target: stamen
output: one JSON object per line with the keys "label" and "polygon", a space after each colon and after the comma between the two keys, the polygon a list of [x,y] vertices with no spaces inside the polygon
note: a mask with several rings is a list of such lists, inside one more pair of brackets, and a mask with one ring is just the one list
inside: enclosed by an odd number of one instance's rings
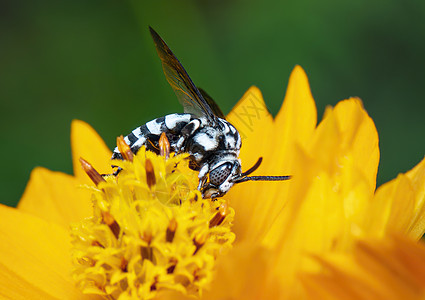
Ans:
{"label": "stamen", "polygon": [[166,158],[167,159],[169,158],[170,150],[170,144],[168,139],[165,133],[166,132],[163,132],[160,137],[159,141],[160,155]]}
{"label": "stamen", "polygon": [[151,261],[154,262],[153,259],[153,251],[152,247],[148,246],[147,247],[143,246],[142,246],[140,250],[141,250],[141,255],[142,259],[146,259]]}
{"label": "stamen", "polygon": [[91,258],[87,257],[81,257],[77,258],[78,263],[82,265],[90,266],[91,267],[95,265],[96,261]]}
{"label": "stamen", "polygon": [[173,273],[178,262],[179,261],[175,258],[170,258],[169,262],[170,264],[170,265],[167,269],[167,273],[169,274]]}
{"label": "stamen", "polygon": [[198,251],[205,243],[208,237],[208,234],[202,233],[204,234],[198,234],[193,240],[195,247],[196,245],[196,249],[193,254],[194,256]]}
{"label": "stamen", "polygon": [[156,180],[155,176],[154,169],[153,165],[150,159],[146,159],[145,165],[146,173],[146,181],[149,188],[153,188],[151,187],[156,184]]}
{"label": "stamen", "polygon": [[104,247],[101,243],[97,241],[93,241],[91,244],[92,246],[96,246],[99,247],[104,248]]}
{"label": "stamen", "polygon": [[96,186],[101,182],[105,182],[105,179],[94,169],[92,165],[82,158],[80,157],[79,161],[83,169],[93,182]]}
{"label": "stamen", "polygon": [[122,256],[121,261],[120,267],[123,272],[127,272],[128,261],[123,257]]}
{"label": "stamen", "polygon": [[140,250],[141,250],[141,253],[142,259],[146,259],[151,261],[154,262],[153,249],[150,245],[151,242],[153,237],[151,233],[145,231],[141,237],[141,239],[147,243],[149,245],[147,246],[142,246]]}
{"label": "stamen", "polygon": [[120,226],[109,212],[102,212],[102,219],[104,223],[108,226],[116,238],[118,239],[120,231]]}
{"label": "stamen", "polygon": [[153,238],[151,233],[150,232],[146,232],[146,230],[141,237],[141,239],[147,243],[148,244],[150,244],[152,240],[152,238]]}
{"label": "stamen", "polygon": [[166,232],[166,241],[170,243],[173,241],[174,237],[177,227],[177,222],[175,218],[171,219]]}
{"label": "stamen", "polygon": [[156,286],[158,283],[158,276],[155,276],[154,281],[155,282],[151,285],[150,290],[150,291],[154,291],[157,290]]}
{"label": "stamen", "polygon": [[210,228],[213,227],[220,225],[224,220],[227,214],[228,206],[226,202],[224,202],[219,206],[219,210],[218,211],[211,220],[210,219],[209,226]]}
{"label": "stamen", "polygon": [[118,137],[117,138],[117,146],[119,151],[124,159],[125,160],[127,160],[131,162],[133,161],[133,152],[132,152],[130,147],[125,141],[123,136],[122,135]]}

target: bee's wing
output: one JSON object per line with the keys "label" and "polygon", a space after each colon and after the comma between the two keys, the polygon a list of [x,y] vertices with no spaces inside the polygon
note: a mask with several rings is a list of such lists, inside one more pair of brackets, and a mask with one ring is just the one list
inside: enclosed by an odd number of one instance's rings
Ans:
{"label": "bee's wing", "polygon": [[225,115],[223,113],[220,108],[212,98],[212,97],[207,94],[206,91],[198,87],[198,89],[205,100],[208,104],[215,116],[216,116],[222,119],[225,119]]}
{"label": "bee's wing", "polygon": [[192,114],[198,117],[206,117],[210,123],[216,123],[216,117],[210,107],[194,84],[181,64],[170,49],[158,34],[150,27],[149,28],[156,47],[157,52],[162,62],[163,69],[167,80],[172,87],[184,108],[184,112]]}

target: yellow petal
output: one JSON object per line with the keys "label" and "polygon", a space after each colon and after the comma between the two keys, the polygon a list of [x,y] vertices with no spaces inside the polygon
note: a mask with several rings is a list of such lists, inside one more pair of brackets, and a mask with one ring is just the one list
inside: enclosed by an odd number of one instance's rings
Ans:
{"label": "yellow petal", "polygon": [[[319,255],[332,251],[349,249],[355,236],[364,234],[365,213],[373,193],[373,187],[356,162],[358,155],[356,148],[361,146],[347,142],[358,133],[359,127],[352,126],[345,131],[340,123],[338,110],[328,109],[324,119],[315,131],[308,145],[304,146],[300,145],[294,153],[292,162],[296,169],[288,189],[287,200],[286,204],[274,221],[264,241],[270,247],[280,249],[280,253],[275,261],[277,277],[286,279],[282,282],[287,297],[291,298],[299,292],[295,274],[301,270],[314,270],[316,266],[306,259],[306,253],[313,253]],[[351,112],[360,118],[365,112],[360,109],[352,109]]]}
{"label": "yellow petal", "polygon": [[369,215],[374,217],[370,219],[370,228],[375,231],[377,236],[382,235],[388,232],[393,232],[404,233],[414,239],[419,239],[425,232],[425,200],[424,196],[425,186],[425,159],[413,169],[405,174],[401,174],[395,179],[385,184],[378,188],[372,202]]}
{"label": "yellow petal", "polygon": [[292,72],[289,81],[287,90],[283,104],[276,118],[273,134],[269,139],[272,145],[276,156],[270,164],[276,172],[276,166],[285,170],[291,170],[290,165],[290,159],[293,154],[294,148],[296,144],[305,145],[309,142],[312,135],[315,129],[317,121],[317,112],[315,103],[313,98],[311,92],[307,76],[303,69],[297,65]]}
{"label": "yellow petal", "polygon": [[239,244],[226,256],[219,260],[216,273],[215,280],[212,282],[210,290],[205,293],[202,299],[244,299],[248,300],[263,299],[279,299],[279,294],[280,290],[275,279],[270,276],[270,270],[273,264],[271,253],[266,249],[258,245],[244,243],[246,244]]}
{"label": "yellow petal", "polygon": [[[299,155],[293,156],[292,162],[296,168],[288,196],[291,202],[285,207],[282,216],[278,216],[270,230],[267,239],[271,242],[279,236],[285,237],[281,228],[290,228],[295,231],[290,224],[295,220],[301,217],[297,214],[308,207],[307,211],[316,210],[317,219],[325,220],[325,225],[329,219],[328,210],[320,211],[316,207],[326,207],[338,214],[336,207],[340,209],[338,218],[340,223],[333,224],[330,228],[342,228],[349,225],[340,222],[349,222],[352,231],[355,227],[360,233],[364,228],[365,212],[368,206],[368,201],[372,197],[375,185],[376,172],[379,155],[376,130],[372,121],[362,107],[361,103],[357,98],[339,102],[335,109],[328,108],[323,120],[315,131],[307,145],[298,149]],[[327,180],[326,186],[315,191],[311,184],[321,179]],[[314,197],[325,200],[322,204],[315,203]],[[313,195],[304,194],[308,190],[314,191]],[[308,217],[302,222],[300,224],[309,224]],[[311,231],[319,230],[324,226],[319,226]],[[347,118],[351,120],[350,126],[347,122]],[[339,202],[332,204],[334,200]],[[310,201],[308,197],[312,197]]]}
{"label": "yellow petal", "polygon": [[[338,167],[339,160],[343,159],[344,156],[348,154],[352,155],[355,168],[360,169],[367,178],[371,188],[371,193],[375,190],[376,177],[379,160],[378,136],[375,125],[364,109],[361,101],[357,98],[352,98],[339,102],[333,109],[329,107],[326,109],[324,117],[317,129],[308,148],[309,152],[312,156],[317,156],[317,147],[323,147],[323,137],[321,132],[328,122],[333,122],[337,132],[337,136],[332,139],[327,139],[333,144],[327,146],[330,148],[322,152],[322,159],[326,161],[323,165],[327,165],[332,168]],[[340,157],[335,161],[336,156]]]}
{"label": "yellow petal", "polygon": [[379,158],[380,157],[378,141],[378,134],[373,121],[364,109],[361,100],[357,98],[350,98],[350,99],[338,102],[333,111],[337,119],[340,131],[342,135],[342,139],[340,147],[346,149],[352,153],[356,166],[361,169],[367,178],[373,191],[375,189]]}
{"label": "yellow petal", "polygon": [[[255,164],[259,157],[266,157],[270,158],[269,152],[270,142],[270,137],[273,125],[273,119],[268,110],[259,89],[253,86],[247,91],[226,118],[230,122],[235,126],[241,135],[242,141],[242,146],[240,156],[243,170],[246,170]],[[234,231],[239,239],[244,239],[245,235],[249,232],[249,225],[255,217],[255,212],[254,208],[259,200],[255,195],[261,185],[259,182],[236,184],[225,197],[231,200],[231,204],[235,209],[238,212],[235,217]],[[264,165],[263,163],[255,174],[264,173]]]}
{"label": "yellow petal", "polygon": [[0,282],[2,283],[0,286],[0,296],[3,299],[26,300],[31,299],[49,300],[50,299],[59,299],[47,293],[40,288],[28,282],[18,274],[11,271],[4,265],[0,264]]}
{"label": "yellow petal", "polygon": [[360,299],[367,300],[383,299],[380,293],[369,286],[364,282],[364,278],[359,278],[355,276],[351,276],[344,271],[349,268],[353,268],[355,267],[345,261],[344,268],[339,268],[326,260],[319,256],[313,257],[322,265],[324,270],[318,274],[299,274],[299,278],[307,295],[312,299],[322,300],[356,300]]}
{"label": "yellow petal", "polygon": [[82,169],[79,160],[80,157],[91,163],[96,170],[101,174],[107,174],[111,173],[110,160],[112,153],[100,137],[90,125],[82,121],[74,120],[71,127],[71,139],[74,175],[78,178],[80,182],[85,183],[92,184],[88,177]]}
{"label": "yellow petal", "polygon": [[315,258],[322,266],[321,271],[314,274],[302,274],[301,278],[308,294],[317,299],[391,299],[423,299],[425,295],[425,246],[421,243],[417,243],[400,236],[392,236],[385,240],[370,240],[357,242],[353,253],[344,254],[337,257],[330,257],[326,259],[316,256]]}
{"label": "yellow petal", "polygon": [[[272,133],[269,137],[268,145],[271,150],[265,162],[264,172],[262,175],[296,175],[297,166],[293,163],[297,147],[307,145],[310,141],[315,129],[317,120],[317,113],[315,103],[310,90],[307,76],[304,71],[300,66],[296,66],[292,72],[289,81],[284,101],[280,110],[276,117]],[[276,218],[285,206],[288,198],[288,189],[292,184],[291,180],[286,182],[262,182],[258,188],[260,192],[254,193],[258,200],[257,205],[253,208],[257,214],[253,228],[262,228],[266,231],[275,222]],[[257,213],[263,210],[265,213],[261,215]]]}
{"label": "yellow petal", "polygon": [[[268,113],[266,125],[260,124],[254,129],[256,134],[248,138],[248,142],[241,148],[241,159],[245,166],[248,160],[252,165],[260,155],[264,157],[263,164],[254,175],[293,175],[294,167],[292,163],[295,148],[297,144],[305,145],[313,134],[317,119],[315,103],[311,95],[307,77],[301,67],[296,66],[291,75],[284,103],[274,123],[270,126],[271,119]],[[258,241],[266,233],[278,214],[284,206],[288,187],[291,182],[249,182],[233,188],[229,195],[234,199],[240,198],[241,204],[234,205],[237,212],[235,222],[235,231],[238,237],[248,237]],[[238,218],[243,221],[243,231],[238,224]],[[233,118],[229,121],[236,122]]]}
{"label": "yellow petal", "polygon": [[[267,108],[260,90],[256,87],[252,85],[245,93],[229,114],[225,118],[237,128],[241,136],[244,147],[251,149],[258,146],[261,148],[269,148],[262,144],[257,145],[258,141],[268,140],[264,133],[264,128],[266,135],[270,131],[273,123],[273,119]],[[256,154],[248,151],[243,151],[240,155],[246,155],[246,158],[251,156],[257,159]]]}
{"label": "yellow petal", "polygon": [[415,203],[413,221],[410,225],[409,231],[409,236],[415,239],[419,238],[423,236],[425,232],[425,158],[420,163],[411,170],[405,174],[409,178],[413,188],[414,200]]}
{"label": "yellow petal", "polygon": [[[304,230],[294,226],[292,222],[300,222],[299,226],[312,227],[312,233],[324,227],[319,224],[315,225],[308,221],[323,220],[324,224],[334,219],[328,217],[331,212],[337,217],[337,223],[325,226],[342,229],[347,224],[342,224],[348,215],[351,222],[361,223],[366,204],[373,192],[373,186],[369,183],[356,162],[357,156],[356,146],[351,144],[347,146],[349,138],[356,135],[358,127],[352,127],[346,130],[342,130],[339,120],[338,110],[327,109],[324,120],[321,122],[306,146],[300,145],[292,156],[292,163],[296,167],[286,196],[289,202],[277,216],[267,235],[267,242],[272,244],[281,238],[286,239],[282,229],[294,231],[294,234],[303,236],[295,230]],[[364,111],[357,109],[350,111],[355,115],[363,115]],[[308,216],[310,210],[317,216],[312,219]],[[324,246],[330,240],[324,239]],[[324,207],[324,210],[318,210],[317,207]],[[312,188],[316,184],[320,185],[316,188]],[[355,199],[353,195],[359,196]],[[308,214],[301,217],[304,213]],[[321,248],[320,244],[316,245]]]}
{"label": "yellow petal", "polygon": [[65,299],[86,299],[75,287],[70,275],[71,269],[69,233],[61,227],[24,213],[12,208],[0,205],[0,247],[0,274],[2,274],[1,295],[9,299],[20,299],[17,295],[26,296],[28,291],[14,290],[11,289],[15,287],[29,288],[40,296],[46,295],[50,298]]}
{"label": "yellow petal", "polygon": [[[367,195],[368,188],[364,181],[360,181],[355,184],[350,184],[353,170],[352,164],[348,164],[340,175],[341,187],[336,183],[334,178],[314,166],[318,163],[306,158],[306,166],[309,162],[309,168],[299,173],[292,183],[293,187],[289,193],[290,201],[279,218],[270,231],[270,239],[266,239],[267,243],[279,251],[277,257],[274,262],[276,267],[276,278],[282,278],[281,285],[285,291],[285,297],[293,298],[300,293],[300,287],[296,275],[299,271],[311,270],[316,270],[316,265],[311,262],[306,254],[311,253],[319,255],[334,251],[346,251],[352,239],[352,235],[359,231],[361,211],[364,211],[364,203]],[[356,205],[352,204],[357,201]]]}
{"label": "yellow petal", "polygon": [[90,191],[81,187],[79,182],[72,176],[63,173],[50,171],[44,168],[38,167],[32,171],[29,182],[23,195],[18,205],[18,209],[39,217],[47,221],[58,224],[68,229],[70,223],[79,221],[92,214],[92,204],[90,196]]}

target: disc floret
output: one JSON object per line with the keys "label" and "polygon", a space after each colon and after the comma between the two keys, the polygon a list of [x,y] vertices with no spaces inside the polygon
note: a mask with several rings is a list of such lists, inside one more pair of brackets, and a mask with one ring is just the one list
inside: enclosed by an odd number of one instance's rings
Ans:
{"label": "disc floret", "polygon": [[85,165],[86,172],[97,178],[93,193],[94,216],[72,227],[73,253],[75,268],[74,276],[79,286],[85,293],[102,295],[115,299],[152,299],[163,291],[176,290],[186,294],[197,295],[208,285],[212,278],[214,263],[219,254],[230,248],[235,236],[230,230],[234,214],[233,209],[229,207],[224,199],[213,201],[202,198],[200,192],[196,189],[198,182],[197,173],[188,168],[188,154],[164,156],[159,156],[143,147],[130,160],[112,162],[121,169],[117,176],[112,175],[99,177],[92,174],[94,169]]}

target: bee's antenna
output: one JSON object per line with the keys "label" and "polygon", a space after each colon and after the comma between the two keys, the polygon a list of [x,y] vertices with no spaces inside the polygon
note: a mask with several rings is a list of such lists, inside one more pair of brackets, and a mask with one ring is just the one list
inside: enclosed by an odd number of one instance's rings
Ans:
{"label": "bee's antenna", "polygon": [[249,181],[282,181],[291,179],[291,176],[287,175],[289,176],[250,176],[243,177],[233,182],[235,183],[239,183]]}
{"label": "bee's antenna", "polygon": [[259,158],[256,163],[255,163],[253,167],[252,167],[246,171],[240,174],[240,177],[244,177],[254,172],[260,165],[262,161],[262,157],[259,157]]}
{"label": "bee's antenna", "polygon": [[259,157],[259,158],[253,167],[252,167],[245,172],[241,173],[239,177],[233,180],[233,183],[239,183],[249,181],[281,181],[288,180],[292,177],[290,176],[247,176],[257,170],[260,165],[262,161],[262,157]]}

